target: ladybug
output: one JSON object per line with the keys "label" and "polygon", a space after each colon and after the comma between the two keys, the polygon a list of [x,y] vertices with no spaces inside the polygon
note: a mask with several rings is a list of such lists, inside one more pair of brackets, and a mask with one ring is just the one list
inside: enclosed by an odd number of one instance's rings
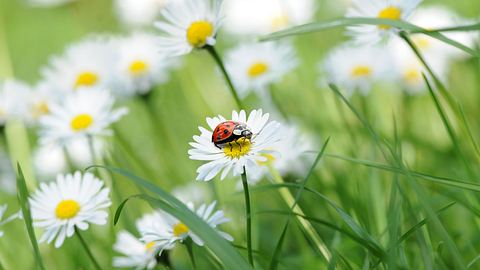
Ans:
{"label": "ladybug", "polygon": [[233,121],[229,120],[231,121],[226,121],[219,124],[217,126],[214,130],[212,136],[212,141],[216,147],[220,149],[227,144],[234,142],[241,138],[245,138],[250,140],[253,134],[246,124],[238,122]]}

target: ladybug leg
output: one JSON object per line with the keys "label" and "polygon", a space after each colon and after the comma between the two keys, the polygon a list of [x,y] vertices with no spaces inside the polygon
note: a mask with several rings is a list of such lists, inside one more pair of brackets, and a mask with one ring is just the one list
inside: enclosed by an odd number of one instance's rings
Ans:
{"label": "ladybug leg", "polygon": [[233,144],[232,146],[231,142],[228,143],[230,147],[230,150],[232,153],[233,149]]}
{"label": "ladybug leg", "polygon": [[235,142],[239,147],[240,153],[242,150],[242,146],[238,141],[237,139]]}

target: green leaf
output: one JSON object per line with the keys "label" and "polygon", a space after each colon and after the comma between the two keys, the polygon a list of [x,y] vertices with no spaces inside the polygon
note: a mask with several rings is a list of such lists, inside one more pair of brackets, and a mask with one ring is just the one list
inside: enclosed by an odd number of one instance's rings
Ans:
{"label": "green leaf", "polygon": [[466,52],[476,57],[480,57],[480,52],[472,49],[460,43],[449,38],[438,32],[430,31],[404,21],[396,20],[373,18],[341,18],[330,20],[307,24],[294,27],[273,33],[260,38],[261,41],[265,41],[274,40],[290,36],[312,33],[335,28],[357,25],[386,25],[400,29],[409,32],[422,33]]}
{"label": "green leaf", "polygon": [[230,243],[223,238],[203,220],[193,212],[183,203],[161,188],[127,171],[117,168],[106,166],[92,166],[89,168],[96,167],[103,168],[124,176],[129,179],[137,185],[144,188],[159,197],[155,198],[145,194],[138,195],[136,196],[148,202],[152,207],[159,208],[170,214],[180,220],[192,231],[202,239],[206,245],[222,262],[226,269],[251,269],[250,265],[245,260]]}
{"label": "green leaf", "polygon": [[125,205],[130,199],[139,197],[140,195],[136,194],[138,195],[133,195],[129,197],[120,203],[120,204],[117,208],[114,217],[114,226],[117,225],[119,219],[122,211]]}
{"label": "green leaf", "polygon": [[35,232],[32,224],[33,224],[29,202],[29,194],[23,172],[21,166],[17,162],[17,171],[18,169],[17,178],[17,194],[19,202],[23,215],[23,219],[25,222],[29,238],[31,243],[34,250],[35,258],[36,263],[38,268],[42,270],[45,270],[35,234]]}

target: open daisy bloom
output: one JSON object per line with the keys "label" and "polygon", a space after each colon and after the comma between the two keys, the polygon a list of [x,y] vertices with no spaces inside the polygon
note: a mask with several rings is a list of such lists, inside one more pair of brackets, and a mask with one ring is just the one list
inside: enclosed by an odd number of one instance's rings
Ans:
{"label": "open daisy bloom", "polygon": [[109,92],[98,89],[81,89],[71,94],[65,98],[61,104],[56,103],[50,106],[50,114],[40,118],[40,126],[41,142],[45,144],[52,143],[56,143],[65,144],[76,138],[89,136],[93,137],[105,135],[111,135],[108,129],[109,125],[118,120],[129,111],[125,108],[113,109],[114,99]]}
{"label": "open daisy bloom", "polygon": [[116,251],[122,254],[122,257],[114,257],[113,262],[113,266],[117,268],[124,268],[147,269],[154,269],[157,264],[156,255],[156,250],[153,242],[147,243],[137,238],[130,233],[126,231],[120,231],[117,236],[117,240],[113,248]]}
{"label": "open daisy bloom", "polygon": [[103,37],[92,37],[84,40],[67,48],[63,55],[54,57],[50,61],[50,65],[42,69],[42,73],[44,82],[50,85],[55,91],[62,92],[67,94],[81,88],[100,87],[104,87],[108,88],[111,80],[111,66],[115,61],[114,51],[110,40]]}
{"label": "open daisy bloom", "polygon": [[[188,238],[191,238],[194,243],[200,246],[204,246],[204,241],[201,239],[184,224],[174,217],[162,211],[157,211],[152,214],[146,215],[139,221],[137,226],[142,234],[142,240],[146,243],[151,243],[151,248],[154,248],[160,255],[163,250],[168,250],[173,248],[177,242],[182,242]],[[214,211],[216,204],[216,200],[209,205],[203,204],[195,210],[193,203],[187,203],[188,208],[194,212],[208,224],[213,228],[224,238],[229,241],[233,241],[233,238],[228,234],[222,231],[218,230],[217,226],[225,223],[229,221],[221,210]]]}
{"label": "open daisy bloom", "polygon": [[279,81],[285,75],[293,70],[298,63],[293,47],[287,44],[281,43],[252,43],[238,46],[227,54],[226,61],[226,67],[233,80],[234,84],[239,92],[240,96],[244,97],[248,94],[250,90],[263,91],[271,84]]}
{"label": "open daisy bloom", "polygon": [[206,161],[208,162],[197,169],[197,180],[207,181],[212,179],[221,172],[221,179],[223,179],[231,172],[236,176],[242,174],[244,170],[254,174],[259,168],[258,162],[263,162],[268,160],[268,156],[274,156],[278,153],[271,149],[275,143],[279,141],[282,133],[278,132],[281,125],[275,121],[268,122],[269,114],[264,114],[260,108],[259,110],[253,110],[247,118],[245,111],[233,111],[230,120],[243,125],[252,133],[251,139],[242,137],[223,146],[216,145],[212,140],[212,134],[218,125],[227,121],[227,119],[220,115],[216,117],[206,119],[210,129],[199,127],[201,134],[193,137],[194,141],[189,144],[194,148],[188,151],[190,159]]}
{"label": "open daisy bloom", "polygon": [[[346,16],[349,17],[364,17],[397,20],[407,20],[412,14],[415,9],[423,0],[353,0],[353,7],[349,9]],[[396,34],[398,30],[396,28],[386,25],[360,25],[356,26],[348,26],[349,34],[359,43],[372,44],[387,40],[394,34]]]}
{"label": "open daisy bloom", "polygon": [[169,78],[169,72],[175,62],[172,58],[168,58],[162,53],[158,51],[157,42],[158,37],[152,34],[145,32],[136,32],[129,36],[118,40],[116,44],[118,49],[118,61],[115,74],[115,86],[111,89],[123,96],[131,96],[137,94],[147,94],[155,85],[167,82]]}
{"label": "open daisy bloom", "polygon": [[215,36],[219,28],[221,19],[220,15],[222,0],[184,0],[182,1],[174,1],[168,4],[162,12],[165,21],[159,21],[154,24],[162,33],[159,39],[158,45],[169,55],[173,56],[178,55],[182,55],[190,53],[193,49],[202,48],[208,45],[213,46],[216,41]]}
{"label": "open daisy bloom", "polygon": [[360,46],[344,45],[331,52],[320,66],[321,71],[325,74],[327,80],[336,84],[345,91],[347,96],[352,95],[356,90],[363,94],[367,94],[370,90],[373,83],[380,79],[384,79],[389,74],[388,63],[389,56],[384,48],[372,46]]}
{"label": "open daisy bloom", "polygon": [[109,197],[109,189],[104,187],[104,183],[90,173],[83,174],[77,171],[73,174],[58,175],[56,181],[47,184],[42,183],[37,191],[31,196],[30,201],[34,222],[34,226],[46,229],[39,242],[45,242],[50,243],[55,239],[55,247],[57,248],[61,246],[66,238],[70,237],[74,234],[75,228],[82,230],[88,230],[89,224],[106,225],[108,214],[106,210],[111,204]]}

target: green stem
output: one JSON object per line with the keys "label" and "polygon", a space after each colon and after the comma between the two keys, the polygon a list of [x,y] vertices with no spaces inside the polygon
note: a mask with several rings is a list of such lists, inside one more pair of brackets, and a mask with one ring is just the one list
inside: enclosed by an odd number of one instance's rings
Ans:
{"label": "green stem", "polygon": [[185,242],[185,245],[187,249],[190,260],[192,264],[192,269],[196,269],[196,265],[195,258],[193,251],[193,241],[191,239],[187,239]]}
{"label": "green stem", "polygon": [[92,262],[95,268],[95,269],[100,270],[102,269],[94,257],[87,244],[81,235],[81,234],[77,227],[75,227],[75,232],[81,243],[81,244],[85,250],[88,256]]}
{"label": "green stem", "polygon": [[247,246],[248,258],[251,265],[254,266],[253,256],[252,249],[251,228],[251,212],[250,197],[248,184],[246,170],[244,166],[243,171],[241,175],[243,186],[245,198],[246,216],[246,226],[247,242]]}
{"label": "green stem", "polygon": [[75,166],[71,157],[69,153],[66,145],[62,146],[64,157],[66,161],[68,169],[69,172],[73,172],[75,168]]}
{"label": "green stem", "polygon": [[238,95],[238,93],[236,90],[228,73],[221,58],[213,46],[207,46],[205,47],[211,56],[212,56],[219,67],[227,83],[231,93],[234,98],[238,108],[240,109],[244,108],[244,107],[241,100]]}

